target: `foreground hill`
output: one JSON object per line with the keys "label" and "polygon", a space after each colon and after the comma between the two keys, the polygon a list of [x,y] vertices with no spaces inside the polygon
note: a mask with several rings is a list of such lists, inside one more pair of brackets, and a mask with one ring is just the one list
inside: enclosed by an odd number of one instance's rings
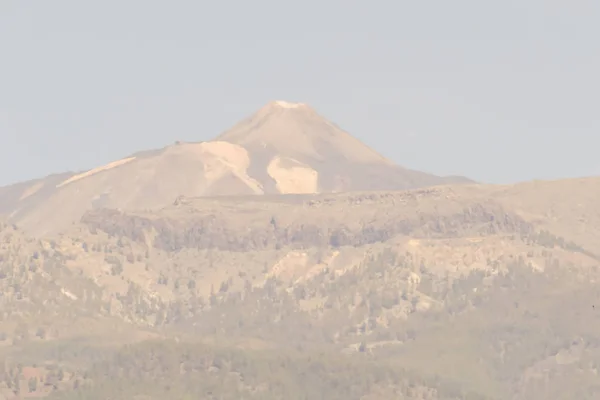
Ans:
{"label": "foreground hill", "polygon": [[34,240],[6,223],[0,250],[4,309],[0,323],[6,346],[0,346],[5,392],[67,399],[122,398],[237,398],[278,399],[282,398],[423,399],[596,399],[600,394],[599,294],[596,287],[600,279],[600,210],[595,201],[600,195],[600,178],[532,183],[508,186],[458,185],[401,191],[183,198],[157,211],[91,210],[60,235]]}
{"label": "foreground hill", "polygon": [[82,173],[57,175],[0,189],[0,212],[8,215],[24,229],[39,235],[58,231],[78,221],[87,210],[106,207],[128,210],[154,209],[169,204],[178,196],[196,197],[204,196],[282,194],[291,193],[320,193],[356,190],[398,190],[436,185],[454,182],[469,182],[464,178],[444,178],[399,167],[381,156],[321,116],[308,105],[272,102],[213,141],[197,143],[179,143],[162,149],[138,153]]}

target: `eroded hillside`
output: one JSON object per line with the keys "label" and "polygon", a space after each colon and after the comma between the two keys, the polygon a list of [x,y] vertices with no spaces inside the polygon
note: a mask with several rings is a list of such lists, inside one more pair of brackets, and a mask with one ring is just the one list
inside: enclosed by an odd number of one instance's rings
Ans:
{"label": "eroded hillside", "polygon": [[[596,181],[567,182],[579,197],[566,197],[550,183],[498,187],[480,185],[450,186],[399,192],[204,198],[182,198],[160,210],[138,212],[100,209],[88,212],[79,224],[52,238],[32,239],[10,224],[3,225],[2,266],[5,310],[0,327],[6,336],[4,378],[7,393],[51,394],[60,398],[130,398],[136,395],[223,398],[314,398],[307,385],[331,398],[382,399],[543,399],[596,398],[600,350],[597,282],[600,278],[598,247],[593,241],[598,213],[590,192]],[[152,338],[160,340],[124,348],[119,346]],[[360,381],[354,371],[365,370]]]}

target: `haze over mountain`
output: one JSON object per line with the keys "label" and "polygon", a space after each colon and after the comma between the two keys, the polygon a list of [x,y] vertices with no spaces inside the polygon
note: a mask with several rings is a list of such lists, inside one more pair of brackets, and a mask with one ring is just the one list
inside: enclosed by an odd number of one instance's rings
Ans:
{"label": "haze over mountain", "polygon": [[503,1],[499,2],[381,2],[377,3],[256,1],[248,2],[97,2],[3,1],[0,5],[0,392],[3,400],[600,400],[600,181],[599,140],[600,76],[600,2]]}
{"label": "haze over mountain", "polygon": [[597,284],[600,280],[600,177],[503,185],[468,184],[468,179],[439,177],[398,167],[301,103],[272,102],[209,142],[175,144],[162,149],[141,152],[83,173],[64,173],[0,189],[0,202],[9,219],[0,221],[0,367],[0,400],[39,397],[51,399],[264,399],[542,400],[599,399],[600,320]]}
{"label": "haze over mountain", "polygon": [[159,208],[171,203],[179,196],[195,197],[202,196],[320,193],[362,190],[399,190],[451,183],[470,182],[464,177],[440,177],[400,167],[380,155],[323,117],[306,104],[274,101],[211,141],[195,143],[179,143],[157,150],[141,152],[82,173],[67,173],[0,188],[0,211],[27,230],[39,234],[57,231],[79,220],[87,210],[103,207],[131,210],[140,209]]}
{"label": "haze over mountain", "polygon": [[13,224],[0,222],[0,363],[0,400],[47,396],[51,399],[236,399],[469,400],[595,400],[599,398],[600,344],[599,331],[600,234],[599,177],[512,185],[449,185],[401,191],[365,191],[346,193],[181,198],[162,209],[130,211],[100,208],[86,212],[79,222],[50,237],[33,238]]}
{"label": "haze over mountain", "polygon": [[464,178],[434,176],[395,165],[324,118],[308,105],[274,101],[209,142],[179,143],[160,149],[140,152],[83,173],[64,173],[0,189],[0,203],[8,218],[0,223],[0,367],[0,400],[39,397],[51,399],[273,399],[546,400],[599,399],[600,344],[597,283],[600,279],[600,213],[596,202],[600,194],[600,177],[503,185],[476,184]]}

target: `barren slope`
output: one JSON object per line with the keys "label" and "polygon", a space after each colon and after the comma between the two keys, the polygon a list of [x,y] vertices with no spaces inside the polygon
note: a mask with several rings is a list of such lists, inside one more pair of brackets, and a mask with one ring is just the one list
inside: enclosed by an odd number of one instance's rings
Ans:
{"label": "barren slope", "polygon": [[[262,181],[273,181],[274,185],[266,186],[266,193],[306,193],[337,192],[363,190],[398,190],[450,183],[467,182],[466,178],[454,177],[444,178],[407,169],[396,165],[317,113],[313,108],[306,104],[275,101],[267,105],[251,116],[217,137],[217,139],[237,144],[247,149],[252,156],[250,174]],[[313,190],[297,189],[286,175],[295,176],[295,181],[311,181]]]}
{"label": "barren slope", "polygon": [[24,229],[38,235],[59,231],[78,221],[87,210],[103,207],[131,210],[159,208],[170,203],[179,196],[195,197],[200,196],[253,195],[287,193],[314,193],[356,190],[394,190],[435,185],[455,181],[467,181],[460,178],[442,178],[398,167],[332,124],[306,105],[293,105],[281,102],[273,102],[264,107],[253,116],[212,141],[199,143],[180,143],[158,150],[142,152],[81,173],[57,175],[0,189],[0,212],[8,215]]}
{"label": "barren slope", "polygon": [[600,205],[598,201],[600,197],[600,177],[590,177],[586,178],[569,179],[550,181],[537,181],[497,188],[491,195],[504,205],[541,227],[557,234],[588,248],[599,247],[600,241]]}
{"label": "barren slope", "polygon": [[99,207],[108,207],[124,209],[137,209],[156,208],[172,202],[179,195],[194,196],[236,194],[262,194],[261,185],[247,175],[246,170],[249,160],[248,154],[243,148],[224,142],[205,142],[203,143],[173,145],[149,155],[132,156],[80,174],[73,175],[59,182],[50,182],[53,186],[49,192],[36,203],[23,208],[20,201],[11,212],[11,217],[25,229],[40,234],[56,231],[78,221],[85,211]]}

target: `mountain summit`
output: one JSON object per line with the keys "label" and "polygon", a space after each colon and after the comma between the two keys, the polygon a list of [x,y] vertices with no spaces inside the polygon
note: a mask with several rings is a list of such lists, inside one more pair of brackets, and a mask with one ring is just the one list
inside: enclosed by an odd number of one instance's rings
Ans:
{"label": "mountain summit", "polygon": [[[336,125],[329,121],[307,104],[281,101],[273,101],[214,140],[229,142],[241,146],[252,154],[250,172],[262,181],[271,179],[280,183],[275,191],[280,193],[307,192],[333,192],[359,190],[391,190],[406,189],[455,182],[466,182],[465,178],[443,178],[399,167]],[[312,179],[312,185],[293,188],[292,182],[297,183],[301,181],[307,182]],[[288,181],[285,185],[282,180]]]}
{"label": "mountain summit", "polygon": [[318,193],[363,190],[396,190],[467,181],[462,178],[443,178],[403,168],[395,165],[320,115],[307,104],[273,101],[210,142],[180,143],[157,150],[142,152],[81,173],[68,173],[0,188],[0,211],[25,228],[39,234],[55,231],[79,220],[87,210],[102,207],[132,210],[162,207],[173,202],[178,196],[197,197],[201,196]]}
{"label": "mountain summit", "polygon": [[309,160],[327,162],[331,157],[335,157],[334,161],[341,159],[351,162],[366,163],[385,163],[392,166],[392,163],[320,115],[311,107],[302,103],[291,103],[283,101],[275,101],[266,105],[250,117],[242,121],[216,139],[237,144],[244,147],[248,150],[264,152],[265,148],[270,153],[300,159],[305,162]]}

